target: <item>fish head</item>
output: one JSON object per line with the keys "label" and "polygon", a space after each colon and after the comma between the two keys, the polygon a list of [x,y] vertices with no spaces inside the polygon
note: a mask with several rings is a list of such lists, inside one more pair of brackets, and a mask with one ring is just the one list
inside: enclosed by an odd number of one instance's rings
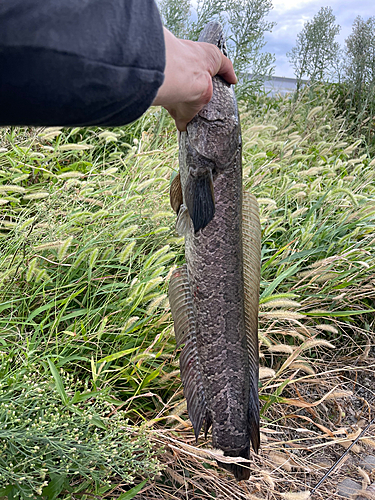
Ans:
{"label": "fish head", "polygon": [[216,20],[208,22],[202,31],[199,37],[198,41],[203,42],[210,43],[216,46],[222,51],[225,56],[228,56],[228,53],[225,36],[222,24]]}
{"label": "fish head", "polygon": [[200,155],[214,162],[218,170],[223,169],[232,162],[240,146],[240,125],[236,101],[233,88],[219,76],[213,77],[213,95],[211,101],[205,105],[187,126],[187,134],[190,147],[194,149]]}

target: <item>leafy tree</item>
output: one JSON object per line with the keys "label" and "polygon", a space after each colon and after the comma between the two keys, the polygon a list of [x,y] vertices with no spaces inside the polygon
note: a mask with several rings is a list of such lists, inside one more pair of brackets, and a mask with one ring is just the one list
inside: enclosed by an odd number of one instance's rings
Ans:
{"label": "leafy tree", "polygon": [[[215,18],[220,20],[228,34],[227,39],[229,54],[240,82],[236,87],[236,91],[239,97],[248,96],[254,88],[259,88],[265,77],[273,71],[272,65],[275,60],[274,55],[263,51],[265,46],[264,33],[271,30],[275,23],[269,22],[265,19],[272,7],[272,0],[197,0],[191,8],[191,0],[160,0],[159,5],[165,26],[177,36],[197,40],[199,35],[206,23]],[[194,15],[190,17],[190,10],[194,10]]]}
{"label": "leafy tree", "polygon": [[371,17],[365,22],[359,15],[354,21],[351,34],[346,40],[346,69],[347,81],[351,83],[358,92],[369,85],[375,85],[375,17]]}
{"label": "leafy tree", "polygon": [[346,40],[346,54],[345,65],[346,75],[345,80],[347,92],[345,98],[345,105],[347,114],[350,118],[349,126],[354,133],[364,135],[368,144],[374,144],[375,140],[374,129],[373,125],[375,116],[375,16],[368,18],[366,22],[359,15],[354,21],[351,34]]}
{"label": "leafy tree", "polygon": [[236,90],[240,97],[247,96],[256,88],[262,84],[265,78],[273,72],[273,65],[275,61],[275,55],[263,51],[266,44],[264,37],[264,33],[273,29],[275,23],[267,21],[266,18],[272,8],[272,0],[227,0],[227,13],[230,30],[230,34],[228,43],[231,58],[240,84]]}
{"label": "leafy tree", "polygon": [[332,60],[330,70],[328,74],[329,81],[333,82],[337,82],[339,85],[343,81],[345,74],[345,68],[344,51],[341,46]]}
{"label": "leafy tree", "polygon": [[297,36],[297,43],[287,55],[291,63],[294,68],[297,79],[297,89],[298,91],[304,77],[309,78],[311,82],[319,81],[323,81],[328,77],[333,64],[337,61],[340,45],[335,40],[340,31],[340,26],[335,23],[335,17],[331,7],[322,7],[312,20],[306,22],[302,30]]}
{"label": "leafy tree", "polygon": [[188,31],[188,27],[190,14],[190,6],[191,8],[190,0],[160,0],[159,4],[159,8],[163,21],[165,27],[169,30],[174,33],[176,37],[182,38],[186,37]]}
{"label": "leafy tree", "polygon": [[196,21],[192,21],[190,25],[189,35],[189,39],[194,40],[198,40],[200,33],[204,27],[207,23],[215,18],[219,20],[224,24],[225,24],[222,14],[226,9],[227,0],[197,0],[196,5],[194,9],[196,18]]}

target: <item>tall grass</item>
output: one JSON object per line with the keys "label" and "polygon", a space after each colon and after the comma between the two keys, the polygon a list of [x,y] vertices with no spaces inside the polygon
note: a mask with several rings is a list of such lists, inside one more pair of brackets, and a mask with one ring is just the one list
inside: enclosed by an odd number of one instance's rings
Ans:
{"label": "tall grass", "polygon": [[[43,411],[49,419],[51,408],[60,408],[61,414],[73,412],[69,427],[85,426],[88,410],[97,408],[98,419],[108,420],[108,426],[101,439],[114,443],[107,449],[103,440],[103,453],[94,450],[96,442],[90,434],[76,467],[80,474],[67,468],[66,481],[61,482],[61,491],[78,480],[80,491],[96,493],[108,483],[112,486],[131,483],[135,477],[154,475],[158,471],[142,430],[131,430],[125,419],[131,417],[133,424],[142,424],[161,410],[181,384],[167,376],[176,369],[169,361],[174,359],[174,342],[166,292],[169,269],[179,261],[183,242],[174,233],[171,222],[172,213],[166,210],[169,187],[169,176],[175,162],[167,144],[175,139],[174,133],[167,132],[162,150],[156,149],[160,136],[155,134],[164,117],[150,114],[134,126],[116,130],[6,129],[2,131],[0,166],[1,171],[0,200],[1,205],[0,226],[0,299],[1,373],[4,380],[16,378],[14,391],[22,391],[17,374],[32,371],[36,374],[35,384],[48,384]],[[2,475],[3,494],[38,497],[42,488],[46,498],[54,498],[50,491],[59,469],[47,463],[43,486],[32,479],[42,465],[35,460],[25,481],[29,481],[29,489],[18,488],[19,476]],[[116,472],[101,465],[101,455],[126,445],[130,455]],[[100,475],[88,475],[85,471],[85,462],[98,464]],[[18,421],[23,422],[29,410],[20,406],[16,411]],[[39,428],[39,411],[28,416]],[[62,386],[60,370],[65,372],[66,380]],[[74,417],[81,410],[86,416]],[[27,458],[30,449],[22,451]]]}
{"label": "tall grass", "polygon": [[[293,293],[301,304],[296,310],[312,323],[320,317],[327,321],[331,318],[344,319],[348,326],[357,321],[362,322],[366,315],[372,313],[372,302],[365,289],[374,267],[373,248],[374,214],[373,159],[369,157],[361,140],[347,142],[345,131],[342,127],[343,119],[336,119],[334,103],[328,96],[324,100],[296,103],[290,100],[283,101],[278,109],[272,108],[266,112],[259,125],[249,127],[253,118],[251,112],[244,116],[244,139],[247,164],[245,168],[245,185],[255,193],[260,204],[263,229],[263,256],[261,302],[275,293]],[[355,288],[357,294],[354,301],[352,292]]]}
{"label": "tall grass", "polygon": [[[83,131],[88,139],[71,144],[72,131],[62,132],[48,129],[38,133],[34,131],[26,146],[19,146],[3,153],[4,174],[1,247],[2,315],[0,322],[9,344],[13,338],[18,350],[20,338],[26,351],[41,360],[52,358],[58,367],[63,367],[90,381],[95,390],[116,381],[119,399],[141,395],[153,388],[152,381],[161,374],[174,348],[166,294],[166,277],[176,261],[183,241],[175,237],[171,222],[172,213],[165,211],[171,166],[167,150],[151,152],[147,150],[152,141],[145,130],[132,146],[120,141],[120,137],[127,137],[126,132]],[[15,149],[29,156],[17,167],[9,167]],[[132,411],[136,411],[138,403],[132,404]],[[46,146],[46,137],[54,143]],[[70,166],[62,168],[62,163]]]}
{"label": "tall grass", "polygon": [[[30,403],[17,406],[11,432],[22,431],[21,423],[28,417],[43,436],[52,430],[43,426],[40,412],[56,412],[57,418],[82,432],[90,415],[99,425],[88,426],[79,476],[70,466],[57,488],[55,462],[39,477],[38,471],[46,468],[25,448],[30,464],[28,494],[14,488],[20,478],[0,473],[3,495],[40,498],[57,498],[73,498],[71,491],[117,497],[136,479],[154,477],[157,469],[147,441],[159,442],[151,432],[151,426],[168,435],[189,425],[184,404],[167,292],[170,270],[183,261],[183,241],[174,231],[174,215],[168,204],[170,174],[178,168],[178,150],[173,124],[163,111],[150,111],[132,126],[115,129],[1,129],[0,134],[0,346],[4,398],[16,392]],[[330,362],[344,352],[362,352],[359,346],[372,343],[373,320],[374,218],[375,213],[374,162],[361,141],[346,135],[343,118],[337,118],[334,101],[322,91],[314,96],[302,95],[298,101],[255,99],[251,109],[242,108],[244,186],[259,198],[262,227],[262,273],[260,305],[261,387],[263,426],[271,426],[283,412],[311,409],[310,402],[300,403],[293,380],[318,375],[325,352],[330,352]],[[89,449],[96,431],[119,448],[126,446],[130,456],[115,473],[110,468],[100,467],[100,475],[89,478],[84,465],[92,460],[105,461],[107,450]],[[159,495],[171,490],[170,475],[166,472],[154,484]],[[37,387],[44,391],[42,410],[29,410]],[[19,452],[10,447],[4,466]],[[34,382],[29,386],[22,377],[25,373]],[[4,399],[0,409],[6,416],[6,403]],[[62,446],[70,446],[68,432]],[[159,459],[170,456],[160,452]]]}

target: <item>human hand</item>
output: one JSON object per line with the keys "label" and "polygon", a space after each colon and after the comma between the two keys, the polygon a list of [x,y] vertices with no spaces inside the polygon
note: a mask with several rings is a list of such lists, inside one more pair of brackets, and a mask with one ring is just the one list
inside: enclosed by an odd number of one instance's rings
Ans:
{"label": "human hand", "polygon": [[212,44],[201,42],[194,42],[187,40],[178,39],[164,27],[164,34],[166,53],[165,79],[153,101],[153,105],[160,105],[167,109],[175,121],[179,131],[185,131],[187,123],[210,101],[213,92],[212,77],[217,74],[221,76],[230,84],[235,84],[237,80],[231,61],[216,47]]}

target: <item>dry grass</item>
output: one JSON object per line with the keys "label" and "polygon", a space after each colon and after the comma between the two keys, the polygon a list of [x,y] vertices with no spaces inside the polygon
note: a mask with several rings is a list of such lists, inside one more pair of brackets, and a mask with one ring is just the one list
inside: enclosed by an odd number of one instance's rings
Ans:
{"label": "dry grass", "polygon": [[[287,397],[278,402],[274,401],[263,416],[261,424],[261,449],[259,455],[252,454],[249,464],[252,473],[249,481],[237,482],[216,464],[215,458],[223,459],[219,451],[210,448],[210,438],[206,441],[201,437],[196,445],[191,425],[179,416],[170,415],[173,430],[155,429],[151,439],[160,450],[159,455],[164,468],[159,477],[134,498],[143,499],[202,499],[214,498],[267,500],[284,498],[297,499],[310,498],[308,494],[333,464],[339,459],[346,449],[373,417],[375,408],[375,393],[369,385],[375,365],[375,358],[368,355],[359,361],[357,356],[341,361],[324,356],[315,363],[316,375],[304,374],[300,368],[294,370],[291,365],[282,374],[268,380],[267,391],[275,391],[287,382]],[[336,499],[340,497],[335,493],[337,484],[347,476],[360,481],[365,475],[359,469],[361,456],[375,452],[375,423],[311,498]],[[375,479],[375,471],[369,474],[370,482]],[[365,345],[361,353],[367,351]]]}

